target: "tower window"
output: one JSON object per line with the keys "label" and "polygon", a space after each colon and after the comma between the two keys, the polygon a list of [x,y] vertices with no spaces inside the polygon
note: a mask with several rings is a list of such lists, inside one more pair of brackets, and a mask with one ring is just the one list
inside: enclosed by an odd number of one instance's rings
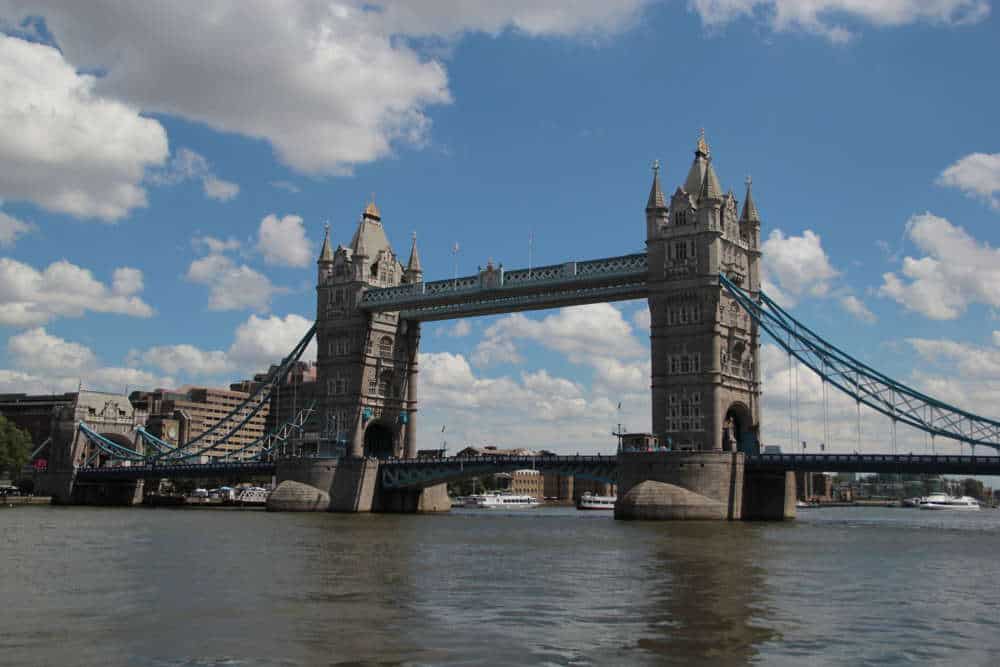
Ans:
{"label": "tower window", "polygon": [[384,358],[391,358],[393,351],[393,342],[391,337],[387,336],[383,336],[380,341],[379,348],[380,355]]}
{"label": "tower window", "polygon": [[687,242],[680,242],[675,244],[675,250],[674,254],[676,260],[681,261],[685,260],[687,257],[687,248],[688,250]]}

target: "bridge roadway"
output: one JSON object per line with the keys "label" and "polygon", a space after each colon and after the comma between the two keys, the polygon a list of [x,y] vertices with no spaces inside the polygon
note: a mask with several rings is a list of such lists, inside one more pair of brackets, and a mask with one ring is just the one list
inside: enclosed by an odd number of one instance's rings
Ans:
{"label": "bridge roadway", "polygon": [[[543,456],[507,457],[503,456],[453,457],[438,459],[392,459],[382,461],[379,468],[383,487],[392,489],[419,488],[481,475],[520,469],[530,469],[603,481],[615,481],[618,457],[613,455],[586,455],[582,456]],[[786,470],[794,471],[974,475],[1000,475],[1000,456],[849,454],[758,454],[746,456],[746,466],[751,469],[779,471]],[[241,475],[273,475],[277,466],[272,462],[218,462],[206,464],[183,464],[78,468],[76,478],[82,481],[113,481],[168,478],[208,478]]]}

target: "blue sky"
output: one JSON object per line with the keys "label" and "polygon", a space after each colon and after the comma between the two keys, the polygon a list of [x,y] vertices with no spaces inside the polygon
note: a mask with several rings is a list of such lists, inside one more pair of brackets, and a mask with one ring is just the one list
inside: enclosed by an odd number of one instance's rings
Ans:
{"label": "blue sky", "polygon": [[[946,400],[996,416],[1000,387],[1000,233],[1000,140],[997,135],[999,31],[987,0],[873,1],[860,9],[845,0],[697,0],[693,2],[434,2],[306,3],[280,9],[270,3],[147,6],[0,1],[0,265],[0,391],[72,390],[78,382],[104,389],[227,383],[261,369],[292,346],[314,315],[314,261],[325,220],[345,244],[370,193],[375,193],[391,242],[404,255],[416,230],[427,279],[452,275],[454,242],[461,274],[492,258],[510,267],[527,264],[529,234],[538,264],[640,251],[652,159],[660,159],[671,191],[686,175],[699,128],[704,127],[723,186],[743,196],[743,179],[751,173],[762,217],[769,287],[803,320],[869,363]],[[642,302],[429,325],[424,329],[424,431],[430,439],[446,423],[453,441],[537,445],[572,452],[604,448],[612,423],[649,428],[648,351]],[[764,348],[767,436],[787,441],[787,372],[777,351]],[[816,440],[818,384],[802,380],[799,430]],[[850,404],[833,416],[843,448],[854,449]],[[863,430],[870,449],[886,447],[884,421],[870,416]],[[907,445],[920,452],[924,440],[910,435]]]}

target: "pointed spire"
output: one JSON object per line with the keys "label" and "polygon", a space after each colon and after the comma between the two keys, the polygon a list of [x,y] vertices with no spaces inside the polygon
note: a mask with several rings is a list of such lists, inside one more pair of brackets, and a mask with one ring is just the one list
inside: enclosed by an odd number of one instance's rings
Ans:
{"label": "pointed spire", "polygon": [[704,180],[701,189],[699,199],[720,199],[722,195],[722,191],[721,186],[713,168],[709,158],[706,165]]}
{"label": "pointed spire", "polygon": [[667,209],[666,199],[663,193],[660,185],[659,176],[660,164],[658,160],[655,160],[652,166],[654,176],[646,208],[647,211],[656,210],[663,210]]}
{"label": "pointed spire", "polygon": [[761,223],[760,215],[752,196],[752,178],[747,175],[746,182],[746,194],[741,216],[741,222],[746,222]]}
{"label": "pointed spire", "polygon": [[375,202],[375,196],[374,191],[371,195],[370,201],[366,207],[362,217],[373,219],[379,221],[380,219],[380,212]]}
{"label": "pointed spire", "polygon": [[421,265],[417,247],[417,237],[416,232],[413,232],[412,237],[411,253],[408,262],[406,271],[411,274],[418,273],[422,273]]}
{"label": "pointed spire", "polygon": [[365,241],[365,235],[364,231],[365,219],[363,217],[356,235],[356,241],[355,246],[353,249],[353,256],[358,257],[368,257],[368,252]]}
{"label": "pointed spire", "polygon": [[690,195],[695,197],[699,197],[704,183],[710,151],[702,128],[700,132],[695,151],[695,158],[687,176],[683,189]]}
{"label": "pointed spire", "polygon": [[330,229],[330,225],[328,222],[324,224],[325,232],[324,238],[319,258],[317,263],[332,263],[334,259],[329,239]]}

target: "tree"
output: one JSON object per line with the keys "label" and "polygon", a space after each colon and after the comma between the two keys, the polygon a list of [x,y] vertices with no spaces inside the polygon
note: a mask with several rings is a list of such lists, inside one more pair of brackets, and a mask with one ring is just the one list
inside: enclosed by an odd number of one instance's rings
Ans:
{"label": "tree", "polygon": [[19,428],[12,422],[0,415],[0,471],[15,479],[19,478],[23,466],[27,463],[30,456],[32,442],[28,432]]}

